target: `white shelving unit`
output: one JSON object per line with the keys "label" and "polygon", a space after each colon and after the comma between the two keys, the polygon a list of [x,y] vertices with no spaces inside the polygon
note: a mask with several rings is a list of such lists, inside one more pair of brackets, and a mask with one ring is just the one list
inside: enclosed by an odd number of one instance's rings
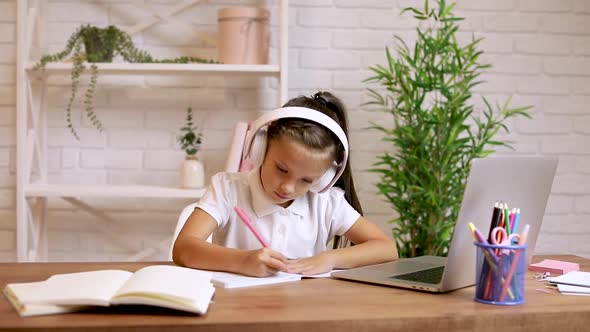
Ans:
{"label": "white shelving unit", "polygon": [[[45,216],[48,197],[59,197],[91,214],[108,222],[118,222],[107,215],[83,202],[84,197],[174,198],[199,198],[205,193],[203,189],[196,190],[138,185],[121,186],[105,185],[67,185],[48,182],[47,155],[47,122],[45,114],[47,107],[47,87],[45,83],[51,75],[69,75],[72,65],[68,63],[49,63],[43,71],[33,71],[34,62],[31,56],[31,50],[34,45],[41,50],[46,49],[45,30],[48,0],[18,0],[17,5],[17,184],[17,258],[18,262],[33,261],[46,261],[48,252],[47,227]],[[287,101],[288,35],[288,0],[279,0],[279,64],[259,65],[202,64],[149,64],[103,63],[97,64],[100,73],[106,75],[253,75],[268,77],[277,77],[279,81],[279,99],[276,105],[280,105]],[[157,14],[144,22],[139,22],[127,31],[131,33],[137,33],[152,26],[163,18],[170,19],[170,17],[197,4],[200,0],[184,0],[174,5],[169,13]],[[154,251],[150,248],[133,256],[129,259],[138,259]],[[33,81],[42,83],[33,85]]]}

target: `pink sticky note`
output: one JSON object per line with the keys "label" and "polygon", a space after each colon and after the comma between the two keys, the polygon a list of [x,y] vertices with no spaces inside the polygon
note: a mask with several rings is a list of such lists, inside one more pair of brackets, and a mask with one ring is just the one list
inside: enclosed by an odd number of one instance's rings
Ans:
{"label": "pink sticky note", "polygon": [[557,260],[546,259],[538,263],[530,264],[528,269],[532,271],[545,272],[549,272],[553,274],[563,274],[567,273],[571,271],[575,271],[579,270],[579,264],[570,262],[561,261]]}

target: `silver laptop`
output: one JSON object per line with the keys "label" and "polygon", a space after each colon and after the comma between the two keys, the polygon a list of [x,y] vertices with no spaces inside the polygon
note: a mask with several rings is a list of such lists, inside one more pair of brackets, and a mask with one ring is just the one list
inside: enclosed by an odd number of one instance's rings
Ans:
{"label": "silver laptop", "polygon": [[424,256],[399,260],[387,263],[334,272],[330,275],[337,278],[432,292],[447,292],[475,284],[475,260],[476,250],[473,244],[474,238],[468,226],[472,221],[485,237],[489,232],[492,213],[495,202],[502,201],[508,204],[509,208],[521,208],[521,213],[517,232],[520,232],[525,224],[530,225],[527,242],[528,246],[526,258],[529,265],[535,247],[558,162],[558,158],[548,157],[488,157],[486,158],[473,160],[471,171],[468,177],[463,199],[449,249],[448,257]]}

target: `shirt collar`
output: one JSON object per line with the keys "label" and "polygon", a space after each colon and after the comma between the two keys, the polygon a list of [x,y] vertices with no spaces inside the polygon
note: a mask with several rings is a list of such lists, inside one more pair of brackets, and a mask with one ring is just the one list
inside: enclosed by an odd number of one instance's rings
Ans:
{"label": "shirt collar", "polygon": [[[252,198],[252,203],[253,209],[259,219],[269,214],[282,211],[284,208],[276,204],[268,198],[263,189],[260,177],[260,167],[256,167],[247,174],[247,180],[249,184]],[[308,215],[307,203],[309,192],[304,195],[294,200],[289,207],[285,209],[289,211],[293,213],[304,217]]]}

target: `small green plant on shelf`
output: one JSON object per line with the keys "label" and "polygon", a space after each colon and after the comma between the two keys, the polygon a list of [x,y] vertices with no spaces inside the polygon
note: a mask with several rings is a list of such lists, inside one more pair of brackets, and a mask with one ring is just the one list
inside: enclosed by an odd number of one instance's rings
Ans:
{"label": "small green plant on shelf", "polygon": [[186,124],[181,128],[181,132],[176,141],[180,144],[181,148],[185,151],[187,159],[194,159],[201,148],[202,142],[202,133],[194,123],[193,118],[192,108],[188,106],[187,111],[186,120]]}
{"label": "small green plant on shelf", "polygon": [[147,52],[136,48],[131,38],[127,33],[112,25],[105,28],[101,28],[90,25],[81,25],[69,38],[64,49],[57,53],[45,55],[35,64],[34,69],[42,69],[50,62],[58,62],[70,57],[73,64],[71,74],[71,92],[66,108],[66,120],[67,126],[74,137],[79,140],[77,132],[73,125],[71,117],[72,106],[77,94],[80,83],[80,78],[86,67],[84,62],[90,63],[90,80],[84,98],[84,107],[87,117],[91,120],[94,127],[101,131],[103,130],[103,125],[94,112],[93,99],[97,85],[98,71],[97,63],[112,62],[114,57],[120,56],[126,61],[132,63],[218,63],[217,61],[203,58],[183,56],[172,59],[156,59]]}

